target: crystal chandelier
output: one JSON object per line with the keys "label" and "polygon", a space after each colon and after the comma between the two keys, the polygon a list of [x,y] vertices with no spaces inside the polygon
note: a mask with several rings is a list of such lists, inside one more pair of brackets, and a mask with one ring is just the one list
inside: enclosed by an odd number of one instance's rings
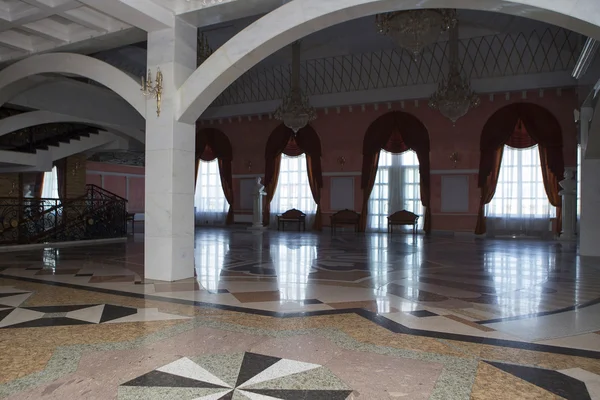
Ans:
{"label": "crystal chandelier", "polygon": [[300,79],[300,42],[298,41],[291,46],[293,50],[291,88],[290,93],[284,98],[279,108],[275,111],[274,115],[275,119],[281,121],[295,133],[306,126],[317,117],[315,109],[311,107],[307,96],[303,94],[299,87]]}
{"label": "crystal chandelier", "polygon": [[209,45],[207,37],[203,33],[199,33],[197,37],[197,66],[199,66],[211,56],[214,52],[210,45]]}
{"label": "crystal chandelier", "polygon": [[421,9],[417,10],[402,11],[376,15],[376,24],[380,33],[390,36],[400,47],[410,51],[416,60],[424,48],[436,42],[441,32],[446,31],[455,26],[457,21],[456,16],[456,10],[452,9]]}
{"label": "crystal chandelier", "polygon": [[469,81],[462,77],[459,69],[458,54],[458,23],[450,31],[449,49],[450,51],[449,57],[450,67],[448,78],[440,83],[437,90],[432,96],[429,101],[429,106],[433,109],[439,110],[442,115],[449,119],[455,124],[457,120],[467,114],[470,108],[477,107],[480,103],[480,97],[471,89]]}

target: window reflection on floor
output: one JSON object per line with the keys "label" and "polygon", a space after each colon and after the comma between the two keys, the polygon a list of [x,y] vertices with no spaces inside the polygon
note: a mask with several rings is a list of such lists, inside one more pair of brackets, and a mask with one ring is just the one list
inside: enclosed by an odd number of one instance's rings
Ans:
{"label": "window reflection on floor", "polygon": [[[421,249],[415,243],[416,238],[411,235],[400,235],[396,236],[373,234],[368,236],[369,259],[368,259],[374,293],[376,297],[377,313],[386,313],[398,311],[414,311],[419,305],[415,302],[411,303],[404,301],[392,301],[386,289],[387,285],[393,282],[397,282],[406,286],[407,294],[412,297],[417,298],[419,294],[418,285],[422,259]],[[400,265],[405,267],[400,271],[397,270]]]}
{"label": "window reflection on floor", "polygon": [[281,300],[301,300],[306,298],[306,293],[309,275],[311,271],[313,263],[317,256],[317,250],[316,246],[294,245],[289,243],[270,246],[270,250],[274,265],[277,266],[277,278],[281,295]]}
{"label": "window reflection on floor", "polygon": [[225,258],[229,248],[230,236],[219,232],[209,236],[203,236],[203,240],[197,242],[195,252],[195,263],[197,280],[202,287],[209,291],[215,291],[219,289],[221,271],[225,262]]}
{"label": "window reflection on floor", "polygon": [[555,254],[544,252],[536,254],[529,251],[527,255],[519,254],[519,251],[501,252],[496,252],[484,254],[484,275],[481,279],[487,279],[494,291],[489,295],[496,296],[497,301],[490,306],[500,308],[509,315],[517,315],[535,313],[545,310],[546,305],[552,304],[553,290],[544,285],[548,282],[550,275],[554,273],[556,268],[555,261]]}

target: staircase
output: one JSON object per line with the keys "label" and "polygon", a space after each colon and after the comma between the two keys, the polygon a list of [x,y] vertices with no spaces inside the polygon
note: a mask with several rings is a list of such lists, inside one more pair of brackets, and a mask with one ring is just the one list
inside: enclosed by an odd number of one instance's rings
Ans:
{"label": "staircase", "polygon": [[86,185],[86,194],[78,198],[65,200],[56,199],[8,198],[0,198],[0,245],[45,243],[71,241],[117,238],[127,236],[126,218],[127,214],[127,200],[111,192],[105,190],[95,185]]}

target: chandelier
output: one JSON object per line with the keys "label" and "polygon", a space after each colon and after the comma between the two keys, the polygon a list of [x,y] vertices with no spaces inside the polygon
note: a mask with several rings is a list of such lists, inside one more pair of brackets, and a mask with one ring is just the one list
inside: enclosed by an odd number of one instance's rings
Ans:
{"label": "chandelier", "polygon": [[293,54],[292,61],[292,71],[291,88],[290,92],[283,100],[281,104],[274,114],[275,119],[283,122],[285,126],[289,128],[295,133],[306,126],[312,121],[316,119],[317,115],[315,109],[311,107],[307,96],[303,94],[299,86],[300,78],[300,42],[298,41],[292,45]]}
{"label": "chandelier", "polygon": [[400,47],[410,51],[416,60],[424,48],[436,42],[441,32],[444,32],[455,26],[457,22],[455,9],[419,9],[419,10],[401,11],[384,14],[378,14],[376,17],[376,22],[379,32],[391,37],[397,44]]}
{"label": "chandelier", "polygon": [[431,97],[429,101],[429,106],[433,109],[439,110],[442,115],[449,119],[455,124],[457,120],[467,114],[470,108],[478,107],[480,103],[480,97],[471,89],[469,81],[463,78],[460,72],[458,60],[458,23],[450,31],[449,49],[450,51],[449,57],[450,67],[448,78],[440,83],[437,90]]}
{"label": "chandelier", "polygon": [[214,52],[210,45],[209,45],[207,37],[203,33],[199,33],[197,37],[197,66],[199,66],[211,56]]}

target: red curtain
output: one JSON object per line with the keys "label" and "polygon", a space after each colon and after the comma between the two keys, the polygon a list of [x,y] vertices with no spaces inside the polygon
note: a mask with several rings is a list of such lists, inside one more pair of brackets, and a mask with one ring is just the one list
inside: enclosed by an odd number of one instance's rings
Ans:
{"label": "red curtain", "polygon": [[44,172],[40,172],[36,174],[35,178],[34,189],[33,194],[35,199],[40,199],[42,196],[43,186],[45,173]]}
{"label": "red curtain", "polygon": [[564,167],[562,131],[559,123],[552,113],[540,106],[529,103],[515,103],[499,110],[491,116],[483,128],[480,145],[481,152],[479,174],[479,186],[481,190],[481,197],[478,221],[476,229],[476,234],[482,234],[486,232],[485,221],[485,205],[491,202],[496,188],[501,162],[503,148],[505,144],[518,148],[530,147],[537,143],[539,147],[541,166],[545,189],[551,204],[556,207],[557,219],[556,229],[558,234],[562,229],[561,223],[562,205],[562,199],[558,194],[560,190],[558,183],[562,178]]}
{"label": "red curtain", "polygon": [[233,224],[234,220],[234,213],[233,209],[234,201],[234,196],[232,178],[232,149],[231,144],[228,138],[224,133],[217,129],[212,128],[200,129],[197,124],[196,131],[196,166],[194,178],[196,183],[198,173],[200,160],[207,161],[211,161],[218,159],[219,170],[221,183],[225,197],[229,205],[229,209],[226,221],[228,225]]}
{"label": "red curtain", "polygon": [[314,200],[317,205],[317,209],[313,229],[318,230],[322,230],[321,206],[320,202],[321,198],[321,191],[323,184],[321,162],[321,144],[319,136],[313,128],[309,125],[300,130],[294,135],[292,130],[281,124],[270,135],[266,145],[265,154],[265,177],[263,181],[266,193],[265,205],[263,209],[263,224],[268,226],[270,217],[270,204],[274,196],[278,181],[281,158],[281,154],[285,154],[289,156],[297,156],[306,153],[308,177],[312,195]]}
{"label": "red curtain", "polygon": [[394,153],[400,153],[410,149],[416,152],[419,162],[421,201],[425,209],[424,224],[424,232],[431,233],[430,178],[430,146],[429,135],[426,127],[417,117],[404,112],[394,111],[383,115],[374,121],[367,130],[363,143],[363,162],[361,184],[363,192],[363,205],[360,218],[360,228],[363,232],[366,228],[369,200],[375,181],[379,158],[381,148]]}

